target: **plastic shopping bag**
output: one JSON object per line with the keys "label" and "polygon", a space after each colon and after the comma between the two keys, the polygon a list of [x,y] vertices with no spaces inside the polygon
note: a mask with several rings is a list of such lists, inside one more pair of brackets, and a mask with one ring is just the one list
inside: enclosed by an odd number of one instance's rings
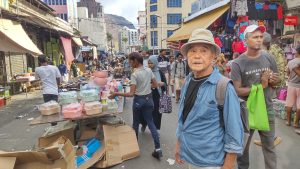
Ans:
{"label": "plastic shopping bag", "polygon": [[268,131],[270,130],[268,118],[268,113],[266,107],[265,99],[264,95],[264,91],[261,84],[257,85],[252,85],[251,91],[247,101],[247,106],[249,113],[249,125],[251,129],[255,129],[264,131]]}

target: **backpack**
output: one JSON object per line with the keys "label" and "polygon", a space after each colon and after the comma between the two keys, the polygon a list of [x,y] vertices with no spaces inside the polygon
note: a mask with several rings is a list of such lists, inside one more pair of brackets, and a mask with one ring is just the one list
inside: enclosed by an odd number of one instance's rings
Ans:
{"label": "backpack", "polygon": [[[186,62],[184,61],[182,61],[184,66],[184,73],[186,76]],[[178,61],[176,61],[175,64],[175,75],[177,72],[177,67]]]}
{"label": "backpack", "polygon": [[[220,125],[225,128],[223,115],[223,111],[225,99],[226,89],[229,83],[232,83],[231,79],[228,78],[224,76],[222,76],[219,80],[217,84],[216,93],[216,98],[218,105],[220,120]],[[243,124],[244,134],[244,149],[248,141],[248,139],[250,135],[250,131],[248,119],[248,111],[246,101],[240,99],[240,105],[241,119]]]}

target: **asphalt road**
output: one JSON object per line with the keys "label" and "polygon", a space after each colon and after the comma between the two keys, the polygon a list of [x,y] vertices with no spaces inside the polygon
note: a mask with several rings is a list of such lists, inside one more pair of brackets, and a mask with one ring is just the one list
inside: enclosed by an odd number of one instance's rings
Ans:
{"label": "asphalt road", "polygon": [[[33,117],[37,117],[38,113],[27,113],[34,108],[35,105],[42,102],[41,94],[37,93],[31,93],[28,100],[24,100],[25,95],[17,96],[9,106],[5,108],[0,108],[0,150],[10,151],[23,150],[29,150],[33,149],[38,137],[41,136],[45,128],[50,125],[28,126],[29,120]],[[161,161],[155,159],[150,155],[154,147],[150,131],[147,129],[145,133],[140,133],[139,137],[139,141],[141,156],[137,158],[126,161],[119,165],[113,167],[110,169],[187,169],[186,165],[179,166],[178,164],[171,165],[166,161],[169,159],[174,159],[174,149],[176,140],[175,133],[177,125],[177,105],[173,102],[173,112],[170,114],[164,114],[162,120],[162,128],[160,132],[163,155],[164,155]],[[299,158],[300,154],[300,136],[294,133],[293,128],[285,126],[284,121],[277,118],[276,121],[276,132],[277,136],[281,136],[283,138],[283,142],[277,146],[278,160],[278,169],[300,169],[300,162]],[[250,169],[264,169],[264,162],[261,148],[251,143],[250,158]],[[131,111],[132,99],[128,98],[126,101],[124,112],[122,116],[127,124],[131,125],[132,121],[132,113]],[[258,134],[256,133],[254,138],[259,138]],[[19,116],[21,118],[15,118]]]}

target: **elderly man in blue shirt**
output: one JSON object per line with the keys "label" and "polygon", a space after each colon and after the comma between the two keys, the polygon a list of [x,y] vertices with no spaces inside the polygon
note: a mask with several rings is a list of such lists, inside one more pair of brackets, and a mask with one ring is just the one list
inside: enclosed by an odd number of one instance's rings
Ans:
{"label": "elderly man in blue shirt", "polygon": [[[188,163],[189,169],[233,169],[235,165],[237,156],[242,154],[243,150],[243,128],[240,113],[240,106],[239,99],[232,84],[229,83],[226,90],[223,108],[223,112],[219,112],[218,105],[216,98],[216,89],[218,81],[222,76],[214,65],[215,60],[220,53],[220,47],[214,41],[213,35],[209,30],[203,29],[197,29],[192,34],[188,42],[182,46],[181,51],[184,56],[187,56],[188,64],[192,72],[187,77],[181,92],[181,97],[178,111],[178,126],[176,134],[177,138],[175,156],[177,163],[182,164],[185,162]],[[224,126],[220,124],[223,119]],[[224,118],[219,118],[221,114]]]}

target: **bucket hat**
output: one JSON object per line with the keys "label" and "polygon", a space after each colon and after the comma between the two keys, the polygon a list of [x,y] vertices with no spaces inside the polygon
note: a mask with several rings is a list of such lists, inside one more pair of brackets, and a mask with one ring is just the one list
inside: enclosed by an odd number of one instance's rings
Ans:
{"label": "bucket hat", "polygon": [[208,44],[213,46],[214,48],[215,46],[217,57],[221,52],[221,50],[219,46],[215,43],[214,38],[212,32],[206,29],[204,29],[200,28],[202,29],[197,29],[193,31],[191,36],[187,43],[184,44],[181,48],[181,53],[185,56],[187,56],[187,53],[190,48],[193,44]]}

